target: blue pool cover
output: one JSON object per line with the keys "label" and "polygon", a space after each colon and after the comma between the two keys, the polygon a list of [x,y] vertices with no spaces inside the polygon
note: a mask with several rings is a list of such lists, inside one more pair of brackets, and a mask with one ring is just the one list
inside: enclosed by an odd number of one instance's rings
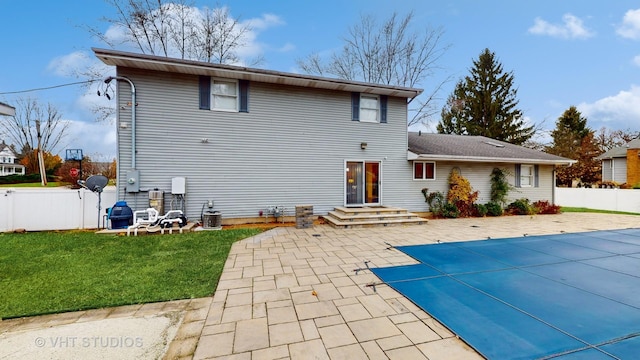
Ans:
{"label": "blue pool cover", "polygon": [[420,264],[370,269],[384,282],[401,293],[446,326],[481,354],[490,359],[640,359],[640,229],[620,230],[538,236],[426,245],[395,247],[420,262]]}

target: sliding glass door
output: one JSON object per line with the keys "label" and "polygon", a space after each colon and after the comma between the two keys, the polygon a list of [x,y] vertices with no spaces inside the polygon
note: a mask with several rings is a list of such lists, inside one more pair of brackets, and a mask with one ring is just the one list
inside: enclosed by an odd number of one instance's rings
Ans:
{"label": "sliding glass door", "polygon": [[346,165],[345,202],[346,206],[379,205],[380,201],[380,162],[356,161],[347,161]]}

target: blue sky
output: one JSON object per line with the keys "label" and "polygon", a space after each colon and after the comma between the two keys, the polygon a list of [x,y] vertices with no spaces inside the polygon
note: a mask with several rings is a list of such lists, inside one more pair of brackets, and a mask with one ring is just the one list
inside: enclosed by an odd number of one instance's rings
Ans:
{"label": "blue sky", "polygon": [[[252,37],[243,52],[247,57],[262,55],[266,61],[259,67],[286,72],[299,72],[295,61],[313,52],[327,54],[342,47],[341,39],[362,14],[369,14],[382,20],[395,11],[402,16],[413,9],[415,31],[425,27],[443,27],[442,45],[452,45],[440,62],[442,70],[421,86],[427,90],[449,76],[453,79],[440,92],[441,104],[452,91],[456,81],[467,75],[472,63],[486,47],[494,52],[506,71],[513,71],[520,106],[528,122],[548,130],[553,129],[556,119],[570,106],[575,105],[588,120],[588,126],[596,130],[604,126],[614,130],[640,130],[640,3],[633,1],[564,0],[560,1],[455,0],[451,1],[389,0],[259,1],[239,0],[221,2],[197,0],[196,7],[223,5],[229,7],[232,16],[253,23]],[[44,103],[51,102],[61,111],[64,119],[72,123],[70,134],[61,150],[68,148],[82,148],[85,154],[101,160],[115,157],[115,125],[109,122],[97,123],[88,105],[93,102],[107,103],[106,99],[79,86],[69,86],[18,94],[1,94],[70,83],[79,80],[68,74],[74,69],[86,67],[96,62],[90,47],[108,47],[93,38],[82,27],[88,25],[107,31],[110,25],[100,19],[116,15],[114,10],[102,0],[70,1],[27,0],[13,1],[3,0],[0,30],[3,51],[0,56],[0,101],[15,105],[16,97],[33,97]],[[437,124],[437,117],[424,129],[428,130]],[[105,77],[112,74],[113,69],[105,69]]]}

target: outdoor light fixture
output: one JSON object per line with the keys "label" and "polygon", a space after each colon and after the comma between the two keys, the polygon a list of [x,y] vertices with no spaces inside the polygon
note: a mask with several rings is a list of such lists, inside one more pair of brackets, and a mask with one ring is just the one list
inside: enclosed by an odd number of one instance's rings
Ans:
{"label": "outdoor light fixture", "polygon": [[362,150],[365,150],[366,149],[368,144],[365,142],[361,142],[360,146]]}

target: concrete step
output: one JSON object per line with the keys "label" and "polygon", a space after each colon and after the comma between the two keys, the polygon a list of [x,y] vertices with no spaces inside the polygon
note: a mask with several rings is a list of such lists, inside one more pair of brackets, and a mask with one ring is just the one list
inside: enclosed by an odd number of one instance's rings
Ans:
{"label": "concrete step", "polygon": [[416,215],[412,213],[407,212],[397,213],[393,212],[377,213],[376,214],[370,213],[346,213],[339,211],[329,211],[328,215],[336,218],[343,221],[371,220],[375,219],[382,220],[389,219],[387,220],[396,219],[409,219],[415,217]]}
{"label": "concrete step", "polygon": [[333,211],[350,214],[390,214],[394,213],[396,214],[407,213],[407,210],[405,209],[394,207],[378,206],[380,207],[335,207]]}
{"label": "concrete step", "polygon": [[413,218],[395,219],[377,220],[379,219],[362,220],[346,221],[342,221],[338,219],[331,216],[324,216],[325,221],[330,225],[334,227],[341,228],[369,227],[374,227],[378,226],[383,227],[389,226],[406,225],[421,225],[427,223],[427,219],[417,217]]}
{"label": "concrete step", "polygon": [[393,207],[336,207],[333,211],[329,211],[327,215],[323,216],[324,220],[333,227],[345,228],[360,227],[387,226],[414,224],[425,224],[427,220],[407,211],[405,209]]}

